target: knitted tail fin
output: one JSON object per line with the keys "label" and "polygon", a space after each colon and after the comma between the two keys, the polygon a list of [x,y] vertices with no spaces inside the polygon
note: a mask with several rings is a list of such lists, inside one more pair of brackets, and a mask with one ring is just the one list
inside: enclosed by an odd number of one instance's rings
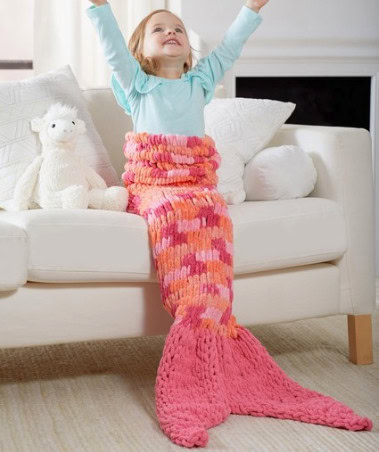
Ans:
{"label": "knitted tail fin", "polygon": [[372,430],[372,421],[368,418],[359,416],[351,408],[332,398],[301,386],[289,377],[276,363],[271,357],[264,346],[244,327],[236,325],[237,337],[227,337],[219,334],[211,329],[193,327],[193,315],[191,320],[180,320],[173,324],[167,337],[157,374],[155,390],[157,414],[161,428],[172,441],[185,447],[204,446],[208,443],[208,429],[221,423],[231,414],[273,417],[353,430]]}
{"label": "knitted tail fin", "polygon": [[158,368],[155,388],[156,406],[157,415],[161,429],[174,443],[187,447],[200,446],[204,447],[208,442],[208,429],[221,423],[228,417],[231,412],[226,392],[222,373],[219,366],[217,339],[216,335],[209,329],[195,329],[191,326],[173,323],[166,340],[162,357]]}
{"label": "knitted tail fin", "polygon": [[259,340],[252,335],[246,328],[238,326],[238,338],[225,338],[220,341],[221,349],[219,353],[232,414],[273,417],[342,428],[350,430],[372,430],[372,422],[369,418],[360,416],[347,406],[332,398],[301,386],[287,375],[276,363]]}

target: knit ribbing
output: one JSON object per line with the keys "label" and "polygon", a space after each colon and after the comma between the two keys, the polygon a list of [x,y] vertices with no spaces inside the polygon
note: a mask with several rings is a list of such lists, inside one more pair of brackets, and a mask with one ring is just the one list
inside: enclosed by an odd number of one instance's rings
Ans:
{"label": "knit ribbing", "polygon": [[185,447],[206,446],[208,439],[207,430],[224,421],[230,413],[258,416],[269,416],[354,430],[371,430],[372,420],[357,415],[348,407],[330,397],[302,387],[288,377],[270,356],[264,346],[245,328],[239,325],[232,313],[233,289],[233,227],[226,202],[216,188],[218,180],[216,172],[221,160],[212,138],[188,137],[180,135],[169,135],[127,132],[124,152],[127,159],[123,180],[129,192],[128,212],[140,215],[147,220],[150,242],[164,307],[175,320],[167,336],[163,353],[158,369],[155,389],[157,417],[161,428],[172,441]]}

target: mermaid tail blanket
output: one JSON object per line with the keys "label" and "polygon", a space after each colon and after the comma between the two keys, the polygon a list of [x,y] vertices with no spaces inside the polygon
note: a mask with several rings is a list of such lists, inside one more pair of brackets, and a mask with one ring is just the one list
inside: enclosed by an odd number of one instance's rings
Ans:
{"label": "mermaid tail blanket", "polygon": [[175,443],[186,447],[205,446],[208,441],[208,429],[221,423],[231,414],[274,417],[353,430],[372,430],[371,419],[358,416],[353,410],[333,398],[301,386],[289,377],[276,363],[262,344],[249,330],[238,324],[232,312],[233,290],[233,228],[226,202],[216,188],[218,180],[216,172],[221,160],[212,137],[205,137],[128,132],[125,137],[124,153],[127,158],[123,180],[129,192],[128,212],[143,216],[146,220],[164,309],[175,319],[167,336],[158,369],[155,387],[156,412],[161,430]]}

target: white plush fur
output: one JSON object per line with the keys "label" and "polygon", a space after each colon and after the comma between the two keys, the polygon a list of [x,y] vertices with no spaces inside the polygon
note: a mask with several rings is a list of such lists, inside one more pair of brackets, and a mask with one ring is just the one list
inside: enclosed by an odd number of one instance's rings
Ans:
{"label": "white plush fur", "polygon": [[38,133],[42,146],[42,152],[27,168],[17,183],[14,193],[13,210],[25,210],[35,206],[47,209],[63,208],[68,209],[84,209],[89,208],[121,211],[125,211],[128,201],[128,192],[125,187],[118,186],[108,187],[102,177],[82,161],[75,150],[76,137],[86,131],[85,123],[77,117],[77,108],[58,103],[51,106],[47,113],[41,118],[34,118],[31,122],[32,130]]}

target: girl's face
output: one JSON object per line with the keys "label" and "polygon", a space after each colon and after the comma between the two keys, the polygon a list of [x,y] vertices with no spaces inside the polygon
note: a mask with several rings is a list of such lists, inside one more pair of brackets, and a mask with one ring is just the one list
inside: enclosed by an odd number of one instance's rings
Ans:
{"label": "girl's face", "polygon": [[[184,64],[188,59],[190,52],[190,44],[183,24],[177,17],[172,14],[164,12],[160,12],[153,15],[146,24],[145,32],[143,53],[145,57],[154,57],[161,61],[162,60],[166,63],[174,64],[183,69]],[[171,39],[175,42],[168,43]]]}

